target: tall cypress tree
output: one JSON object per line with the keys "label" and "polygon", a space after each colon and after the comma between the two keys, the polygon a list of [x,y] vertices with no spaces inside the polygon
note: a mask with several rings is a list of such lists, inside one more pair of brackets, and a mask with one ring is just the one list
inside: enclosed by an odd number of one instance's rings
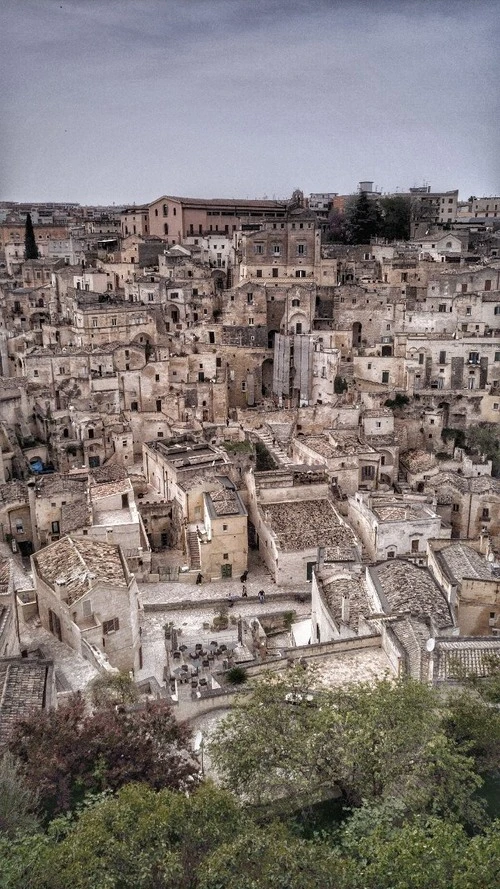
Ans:
{"label": "tall cypress tree", "polygon": [[361,192],[353,201],[348,210],[347,226],[349,234],[349,240],[354,244],[370,244],[370,238],[379,234],[381,220],[380,211],[377,199],[369,198],[365,192]]}
{"label": "tall cypress tree", "polygon": [[34,231],[30,213],[28,213],[26,218],[25,233],[25,258],[26,260],[39,258],[39,252],[36,243]]}

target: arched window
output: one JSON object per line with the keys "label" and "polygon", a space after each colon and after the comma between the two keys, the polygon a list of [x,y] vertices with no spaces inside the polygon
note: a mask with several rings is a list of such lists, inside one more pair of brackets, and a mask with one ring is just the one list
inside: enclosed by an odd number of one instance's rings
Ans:
{"label": "arched window", "polygon": [[292,307],[299,307],[300,305],[300,299],[292,299]]}

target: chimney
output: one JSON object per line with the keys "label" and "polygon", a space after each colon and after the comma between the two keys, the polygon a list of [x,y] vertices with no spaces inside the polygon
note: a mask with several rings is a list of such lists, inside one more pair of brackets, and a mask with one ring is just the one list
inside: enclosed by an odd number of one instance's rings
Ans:
{"label": "chimney", "polygon": [[487,529],[483,528],[481,532],[479,541],[480,543],[480,551],[487,559],[490,553],[491,545],[489,534]]}
{"label": "chimney", "polygon": [[341,619],[344,624],[348,624],[350,616],[350,597],[348,593],[342,593],[341,614]]}

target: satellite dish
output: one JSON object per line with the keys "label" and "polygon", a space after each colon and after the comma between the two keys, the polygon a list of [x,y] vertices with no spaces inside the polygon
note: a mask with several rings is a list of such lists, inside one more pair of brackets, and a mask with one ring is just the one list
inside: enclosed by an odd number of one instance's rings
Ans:
{"label": "satellite dish", "polygon": [[427,640],[426,644],[426,648],[427,652],[431,653],[435,648],[435,642],[436,642],[435,638],[431,637]]}

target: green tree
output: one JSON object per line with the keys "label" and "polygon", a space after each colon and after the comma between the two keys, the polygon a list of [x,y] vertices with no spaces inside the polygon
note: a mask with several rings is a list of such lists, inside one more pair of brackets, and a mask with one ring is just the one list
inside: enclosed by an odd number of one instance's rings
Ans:
{"label": "green tree", "polygon": [[[70,817],[59,817],[52,822],[42,843],[37,843],[35,856],[21,840],[9,849],[4,848],[6,869],[13,876],[8,889],[20,889],[25,886],[30,889],[97,889],[104,887],[121,889],[190,889],[198,885],[197,874],[202,862],[218,847],[246,831],[247,820],[242,810],[231,796],[206,783],[190,796],[166,790],[156,792],[144,785],[131,784],[123,788],[115,795],[99,801]],[[31,882],[23,884],[26,860],[31,869]]]}
{"label": "green tree", "polygon": [[468,449],[472,450],[479,454],[484,454],[488,459],[492,461],[492,475],[495,477],[500,477],[500,423],[481,423],[476,425],[471,425],[466,432],[466,441]]}
{"label": "green tree", "polygon": [[[365,800],[402,799],[406,808],[465,820],[480,820],[482,810],[471,803],[472,798],[481,781],[474,771],[474,762],[454,740],[443,735],[440,701],[434,689],[415,681],[381,681],[374,685],[362,684],[310,694],[308,672],[301,671],[262,682],[233,709],[214,734],[210,749],[219,774],[227,787],[255,805],[269,805],[278,799],[285,807],[294,808],[340,792],[348,805],[358,806]],[[436,792],[436,781],[442,782],[443,792]]]}
{"label": "green tree", "polygon": [[411,212],[411,201],[408,195],[390,195],[380,198],[381,219],[380,234],[388,240],[408,240],[410,236]]}
{"label": "green tree", "polygon": [[348,243],[349,239],[349,234],[347,224],[347,220],[344,213],[340,213],[338,210],[332,209],[328,217],[325,235],[325,240],[330,243]]}
{"label": "green tree", "polygon": [[136,685],[127,672],[121,672],[116,674],[101,674],[94,679],[90,687],[91,696],[93,704],[98,707],[113,706],[123,706],[136,703],[139,697],[139,693]]}
{"label": "green tree", "polygon": [[18,762],[8,750],[0,759],[0,833],[12,838],[17,833],[30,833],[38,830],[38,821],[36,815],[38,803],[38,795],[30,787],[23,776]]}
{"label": "green tree", "polygon": [[233,841],[222,846],[208,858],[200,868],[199,889],[251,889],[338,889],[342,886],[341,874],[347,867],[335,849],[324,843],[306,841],[293,836],[283,825],[276,822],[264,828],[253,827],[236,837]]}
{"label": "green tree", "polygon": [[27,260],[39,258],[39,253],[36,242],[33,225],[30,213],[28,213],[26,217],[25,230],[25,259]]}
{"label": "green tree", "polygon": [[466,745],[475,760],[477,769],[481,772],[493,771],[500,768],[500,712],[494,707],[490,706],[490,700],[493,696],[493,703],[498,703],[499,679],[498,675],[485,679],[477,679],[470,677],[468,681],[472,687],[449,697],[445,713],[443,728],[447,735],[460,745]]}
{"label": "green tree", "polygon": [[369,198],[365,192],[362,192],[346,205],[346,227],[348,234],[347,236],[350,243],[357,244],[369,244],[372,237],[376,236],[380,233],[381,225],[381,214],[377,198]]}
{"label": "green tree", "polygon": [[9,747],[19,759],[28,785],[39,793],[41,811],[49,818],[73,808],[89,793],[115,790],[132,781],[142,781],[155,788],[169,787],[180,790],[195,786],[199,778],[199,768],[190,751],[190,737],[188,729],[178,724],[168,704],[161,702],[152,703],[140,708],[111,707],[106,704],[89,715],[83,698],[76,695],[62,708],[42,715],[38,714],[20,720]]}

